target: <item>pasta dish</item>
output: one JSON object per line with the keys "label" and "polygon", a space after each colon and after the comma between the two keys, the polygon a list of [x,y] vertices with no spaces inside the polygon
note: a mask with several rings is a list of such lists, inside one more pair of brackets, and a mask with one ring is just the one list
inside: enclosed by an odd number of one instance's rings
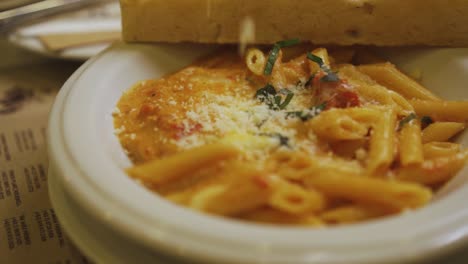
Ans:
{"label": "pasta dish", "polygon": [[450,140],[464,129],[468,116],[468,101],[450,101],[442,99],[396,68],[392,63],[384,61],[363,49],[310,47],[295,40],[286,40],[275,44],[271,49],[249,48],[243,58],[231,50],[222,50],[162,79],[142,81],[124,94],[118,103],[114,115],[116,133],[135,166],[127,169],[127,173],[153,191],[175,203],[207,213],[248,221],[292,225],[323,226],[363,221],[400,213],[423,206],[430,202],[433,193],[464,167],[468,158],[468,151]]}

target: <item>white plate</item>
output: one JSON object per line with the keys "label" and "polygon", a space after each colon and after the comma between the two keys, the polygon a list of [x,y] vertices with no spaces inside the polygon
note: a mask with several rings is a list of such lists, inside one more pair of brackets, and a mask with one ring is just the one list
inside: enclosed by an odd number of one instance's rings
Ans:
{"label": "white plate", "polygon": [[[64,177],[59,177],[53,173],[52,165],[48,173],[48,190],[51,202],[62,227],[66,232],[68,237],[73,241],[88,258],[92,259],[94,263],[111,263],[115,264],[138,263],[146,263],[163,264],[170,263],[174,264],[181,263],[176,260],[148,250],[128,240],[109,229],[104,222],[98,222],[88,215],[64,189],[62,181]],[[87,68],[90,62],[86,62],[72,75],[64,85],[64,90],[76,81],[77,77]]]}
{"label": "white plate", "polygon": [[[278,227],[245,223],[206,215],[173,205],[130,179],[123,171],[130,163],[113,132],[112,113],[122,93],[138,81],[158,77],[178,69],[214,48],[207,46],[179,45],[134,45],[118,44],[88,62],[87,66],[63,87],[51,113],[48,138],[51,171],[62,182],[64,190],[94,222],[104,224],[115,233],[129,241],[154,252],[163,251],[182,258],[199,260],[203,263],[342,263],[400,263],[423,259],[428,260],[468,242],[468,209],[465,205],[468,195],[468,168],[464,169],[432,204],[414,212],[367,223],[318,230],[298,227]],[[450,99],[468,99],[465,85],[468,81],[468,49],[436,49],[422,51],[414,50],[390,54],[405,70],[417,66],[423,73],[423,83],[443,97]],[[468,146],[468,137],[466,133],[462,138],[464,146]]]}
{"label": "white plate", "polygon": [[28,50],[51,57],[73,60],[77,60],[84,61],[106,49],[111,43],[106,42],[86,45],[68,48],[57,52],[48,50],[39,39],[38,36],[46,34],[72,33],[87,32],[117,32],[121,31],[120,7],[117,1],[116,2],[108,3],[76,12],[72,12],[37,23],[20,27],[11,32],[8,36],[9,41]]}
{"label": "white plate", "polygon": [[62,185],[53,173],[49,173],[48,177],[49,193],[53,206],[62,226],[66,231],[67,235],[80,249],[88,258],[92,259],[94,263],[110,263],[114,264],[143,263],[164,264],[169,263],[176,264],[181,262],[145,249],[117,234],[105,226],[105,223],[96,222],[83,211],[69,195],[64,190]]}

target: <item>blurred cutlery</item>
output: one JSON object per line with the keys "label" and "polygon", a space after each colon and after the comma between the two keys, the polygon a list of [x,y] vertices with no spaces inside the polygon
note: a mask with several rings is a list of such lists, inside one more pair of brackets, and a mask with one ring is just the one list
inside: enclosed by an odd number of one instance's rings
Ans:
{"label": "blurred cutlery", "polygon": [[39,2],[1,12],[0,13],[0,33],[5,33],[12,29],[20,24],[31,21],[35,19],[57,14],[63,12],[70,11],[82,8],[90,5],[102,3],[112,1],[110,0],[44,0]]}

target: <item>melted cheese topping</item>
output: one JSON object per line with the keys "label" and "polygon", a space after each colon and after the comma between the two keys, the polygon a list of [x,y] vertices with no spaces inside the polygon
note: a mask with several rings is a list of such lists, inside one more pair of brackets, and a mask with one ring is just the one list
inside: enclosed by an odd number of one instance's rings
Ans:
{"label": "melted cheese topping", "polygon": [[[261,160],[265,158],[273,151],[300,151],[312,154],[317,153],[317,141],[315,135],[305,128],[302,119],[291,117],[291,112],[308,110],[314,103],[312,99],[314,91],[303,86],[308,76],[299,76],[302,82],[288,83],[285,87],[295,94],[285,109],[279,110],[272,109],[265,103],[255,97],[257,90],[267,84],[263,78],[252,75],[245,67],[239,57],[231,53],[225,53],[214,59],[191,66],[163,79],[142,82],[123,95],[116,112],[116,132],[119,136],[123,145],[135,162],[139,163],[172,154],[223,139],[234,142],[245,151],[247,159]],[[289,67],[294,68],[292,63]]]}

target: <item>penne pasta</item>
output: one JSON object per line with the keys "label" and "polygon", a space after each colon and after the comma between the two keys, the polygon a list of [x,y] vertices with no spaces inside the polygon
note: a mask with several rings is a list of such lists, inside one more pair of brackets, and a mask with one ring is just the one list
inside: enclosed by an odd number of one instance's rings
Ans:
{"label": "penne pasta", "polygon": [[123,95],[114,114],[116,133],[134,165],[127,169],[128,174],[143,185],[170,201],[194,210],[245,221],[273,224],[317,227],[366,221],[421,207],[429,203],[437,187],[453,178],[468,162],[468,150],[462,150],[461,145],[448,141],[464,130],[468,115],[468,101],[444,101],[392,65],[362,48],[317,48],[294,39],[277,42],[268,53],[259,48],[250,48],[242,59],[236,52],[224,51],[212,58],[208,58],[158,80],[142,82]]}
{"label": "penne pasta", "polygon": [[377,64],[364,65],[358,66],[358,70],[368,75],[380,84],[400,94],[404,97],[408,99],[419,99],[436,101],[440,100],[439,98],[421,85],[415,81],[398,70],[393,64],[389,63],[381,63]]}
{"label": "penne pasta", "polygon": [[306,123],[307,127],[311,129],[318,136],[331,142],[339,140],[356,140],[364,138],[367,135],[371,125],[379,118],[379,111],[371,108],[347,108],[345,109],[332,109],[324,112],[320,115]]}
{"label": "penne pasta", "polygon": [[393,161],[395,156],[395,141],[396,137],[395,133],[396,121],[396,115],[393,109],[391,108],[387,110],[382,112],[381,118],[377,121],[372,130],[369,145],[370,143],[367,164],[367,171],[369,175],[382,175],[388,168]]}
{"label": "penne pasta", "polygon": [[416,113],[420,116],[431,116],[434,120],[439,121],[468,122],[468,101],[440,101],[418,100],[411,100],[410,102],[414,108]]}
{"label": "penne pasta", "polygon": [[366,149],[367,147],[367,140],[365,137],[364,139],[354,140],[347,140],[332,142],[331,141],[330,146],[333,152],[338,156],[350,159],[355,159],[360,161],[364,161],[364,157],[367,153]]}
{"label": "penne pasta", "polygon": [[449,122],[435,122],[426,127],[422,132],[422,142],[425,143],[435,141],[447,141],[454,136],[460,132],[465,128],[465,123]]}
{"label": "penne pasta", "polygon": [[236,175],[232,175],[229,181],[210,185],[194,193],[189,199],[188,206],[192,208],[219,215],[238,215],[252,210],[258,208],[267,204],[274,190],[273,183],[274,179],[270,176],[254,170],[249,170],[243,168],[236,171]]}
{"label": "penne pasta", "polygon": [[364,169],[358,161],[342,159],[337,157],[317,156],[313,158],[302,155],[293,155],[285,160],[282,160],[281,156],[277,157],[265,167],[272,171],[276,171],[281,178],[297,182],[303,182],[306,177],[317,174],[339,173],[344,175],[365,174]]}
{"label": "penne pasta", "polygon": [[392,99],[395,105],[397,112],[398,115],[402,116],[406,116],[412,113],[414,113],[414,109],[413,107],[408,100],[407,101],[404,97],[397,93],[389,90],[390,96]]}
{"label": "penne pasta", "polygon": [[423,145],[423,151],[425,160],[426,159],[433,159],[439,157],[455,155],[456,153],[460,152],[461,149],[460,144],[453,143],[449,142],[438,142],[432,141],[434,142],[430,142]]}
{"label": "penne pasta", "polygon": [[281,211],[294,214],[298,214],[310,212],[314,212],[322,210],[325,206],[325,202],[326,200],[322,194],[313,189],[306,189],[300,186],[288,182],[286,181],[280,180],[275,183],[273,188],[275,189],[269,200],[269,205],[273,208],[275,208]]}
{"label": "penne pasta", "polygon": [[420,122],[417,120],[412,120],[401,128],[399,140],[399,151],[400,161],[401,165],[405,166],[413,164],[419,164],[423,162],[424,158],[423,153],[423,149],[421,137],[421,131]]}
{"label": "penne pasta", "polygon": [[375,207],[360,205],[345,205],[322,212],[319,216],[324,222],[332,224],[341,224],[358,222],[371,219],[377,218],[386,215],[386,212],[382,211],[382,210]]}
{"label": "penne pasta", "polygon": [[346,112],[340,109],[336,110],[334,109],[325,112],[307,123],[308,127],[318,136],[324,139],[329,141],[344,140],[353,140],[360,139],[364,138],[367,134],[370,126],[353,119],[350,115],[346,115]]}
{"label": "penne pasta", "polygon": [[432,196],[429,188],[417,184],[400,181],[389,181],[385,179],[357,176],[351,177],[347,175],[342,175],[338,174],[332,175],[317,175],[307,178],[306,185],[313,187],[327,195],[334,197],[345,198],[360,203],[381,206],[383,209],[395,212],[411,208],[417,208],[422,206],[429,202]]}
{"label": "penne pasta", "polygon": [[362,175],[366,174],[365,170],[359,162],[352,160],[338,159],[340,158],[322,157],[318,156],[311,162],[308,167],[304,168],[296,174],[295,179],[303,182],[307,180],[312,175],[331,175],[338,174],[351,176],[354,175]]}
{"label": "penne pasta", "polygon": [[190,177],[191,173],[199,170],[205,167],[210,166],[223,161],[234,158],[239,155],[239,149],[231,145],[224,143],[216,143],[218,144],[208,145],[193,149],[176,155],[135,166],[127,170],[128,174],[133,177],[153,185],[161,184],[177,180],[184,177]]}
{"label": "penne pasta", "polygon": [[345,64],[338,67],[339,73],[344,77],[349,79],[350,83],[354,84],[359,94],[368,101],[372,102],[376,102],[383,105],[388,106],[394,106],[395,104],[394,100],[392,99],[392,95],[387,88],[378,84],[368,76],[362,72],[358,71],[356,67],[352,65]]}
{"label": "penne pasta", "polygon": [[416,165],[404,166],[396,170],[395,177],[400,180],[405,181],[415,182],[423,184],[435,184],[440,183],[446,181],[452,177],[458,171],[465,166],[468,160],[468,150],[463,151],[463,152],[448,156],[443,156],[432,159],[426,160],[420,165]]}
{"label": "penne pasta", "polygon": [[254,48],[250,48],[247,52],[245,59],[247,68],[256,75],[263,75],[266,59],[264,54],[261,50]]}

